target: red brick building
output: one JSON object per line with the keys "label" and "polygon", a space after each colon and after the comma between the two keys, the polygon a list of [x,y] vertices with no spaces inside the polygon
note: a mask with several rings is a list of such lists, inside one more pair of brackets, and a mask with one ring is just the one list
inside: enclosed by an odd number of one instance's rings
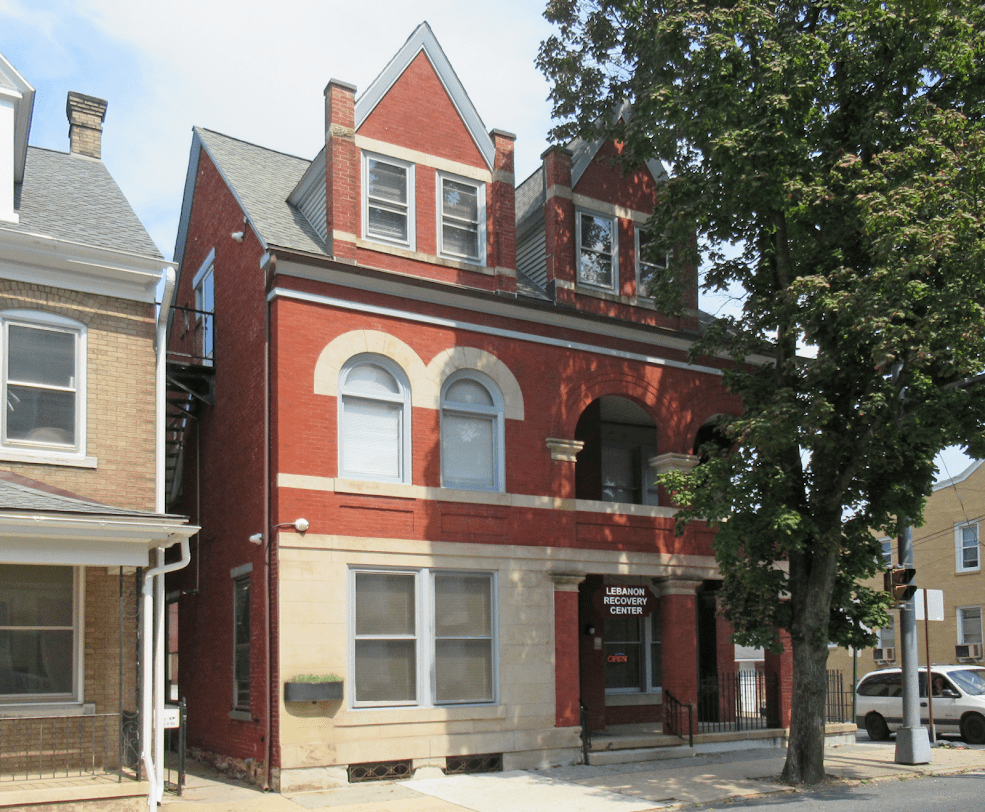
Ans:
{"label": "red brick building", "polygon": [[[171,347],[205,360],[193,416],[174,422],[184,450],[176,468],[176,505],[203,527],[191,566],[168,587],[178,604],[179,691],[189,701],[189,743],[281,789],[330,785],[356,764],[393,769],[445,768],[462,756],[493,755],[509,769],[580,760],[579,700],[588,708],[592,728],[661,718],[667,693],[686,703],[696,698],[699,674],[735,668],[728,627],[715,613],[716,568],[706,527],[675,536],[673,508],[654,482],[656,472],[692,464],[699,436],[713,418],[740,406],[722,387],[720,360],[688,361],[688,350],[700,332],[695,272],[682,317],[661,315],[645,295],[646,280],[666,265],[639,261],[641,231],[656,202],[663,169],[656,163],[625,177],[611,163],[615,145],[579,143],[546,151],[540,169],[516,186],[512,134],[486,129],[427,24],[420,26],[365,93],[334,79],[326,87],[326,144],[312,161],[196,128],[176,251],[180,274]],[[309,674],[342,678],[342,698],[300,702],[287,698],[293,678]]]}

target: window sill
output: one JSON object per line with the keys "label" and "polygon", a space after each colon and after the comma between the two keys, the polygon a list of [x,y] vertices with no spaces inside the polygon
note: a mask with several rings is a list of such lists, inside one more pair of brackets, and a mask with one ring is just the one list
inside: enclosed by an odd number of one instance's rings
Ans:
{"label": "window sill", "polygon": [[410,259],[417,260],[431,264],[459,270],[469,271],[491,276],[496,274],[496,269],[477,262],[451,258],[425,253],[391,243],[387,243],[370,238],[356,239],[356,247]]}
{"label": "window sill", "polygon": [[253,722],[253,717],[251,712],[239,710],[231,710],[229,713],[229,718],[234,721]]}
{"label": "window sill", "polygon": [[351,708],[347,716],[335,722],[335,727],[355,727],[409,723],[417,724],[506,718],[506,707],[500,704],[481,704],[483,705],[431,706],[425,707],[413,706],[359,707]]}
{"label": "window sill", "polygon": [[95,715],[95,703],[64,702],[45,702],[9,704],[0,704],[0,718],[86,716]]}
{"label": "window sill", "polygon": [[606,707],[636,706],[662,704],[662,688],[650,693],[606,693],[605,702]]}
{"label": "window sill", "polygon": [[0,462],[17,462],[47,465],[55,465],[67,467],[86,468],[95,469],[97,465],[97,457],[74,454],[66,454],[53,451],[41,451],[0,448]]}

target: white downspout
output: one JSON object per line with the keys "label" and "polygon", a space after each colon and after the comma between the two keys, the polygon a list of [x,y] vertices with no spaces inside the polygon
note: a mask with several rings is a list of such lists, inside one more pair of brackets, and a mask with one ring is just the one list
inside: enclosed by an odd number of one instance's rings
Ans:
{"label": "white downspout", "polygon": [[[142,591],[143,637],[141,703],[142,715],[142,759],[149,783],[148,808],[154,811],[163,798],[163,730],[161,726],[164,700],[164,574],[184,567],[190,562],[190,546],[188,538],[181,538],[181,560],[164,566],[164,546],[156,547],[156,565],[145,573]],[[163,269],[162,276],[164,287],[156,326],[155,431],[155,512],[162,514],[165,510],[165,484],[166,382],[166,335],[168,318],[176,282],[175,269],[169,266]]]}
{"label": "white downspout", "polygon": [[156,424],[155,461],[156,469],[155,512],[164,513],[166,506],[165,502],[166,426],[167,403],[166,398],[166,354],[167,324],[176,282],[174,267],[165,267],[162,273],[164,288],[156,326]]}
{"label": "white downspout", "polygon": [[[154,624],[154,590],[152,583],[155,578],[159,578],[161,599],[163,600],[163,576],[167,573],[183,568],[190,562],[190,541],[185,536],[181,540],[181,560],[163,566],[164,546],[156,547],[158,565],[145,572],[142,591],[143,607],[143,651],[142,658],[144,663],[142,693],[142,759],[151,787],[148,797],[148,808],[153,811],[163,797],[163,738],[161,724],[163,706],[163,611]],[[156,641],[160,659],[161,671],[157,671],[158,659],[154,650]],[[160,704],[155,701],[155,684]],[[160,627],[161,633],[155,635],[156,627]]]}

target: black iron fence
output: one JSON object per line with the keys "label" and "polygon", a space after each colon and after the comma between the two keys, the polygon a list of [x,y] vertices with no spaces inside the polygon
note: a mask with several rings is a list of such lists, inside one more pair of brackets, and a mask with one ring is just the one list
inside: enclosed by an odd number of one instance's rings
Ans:
{"label": "black iron fence", "polygon": [[727,732],[768,728],[774,720],[770,710],[773,706],[775,693],[778,689],[777,675],[752,671],[720,672],[716,675],[703,677],[699,682],[697,709],[698,727],[701,732]]}
{"label": "black iron fence", "polygon": [[114,773],[122,780],[120,713],[43,717],[13,717],[0,719],[0,781],[18,781]]}
{"label": "black iron fence", "polygon": [[831,723],[850,722],[854,721],[853,716],[854,699],[853,692],[845,689],[843,672],[830,669],[827,673],[826,720]]}

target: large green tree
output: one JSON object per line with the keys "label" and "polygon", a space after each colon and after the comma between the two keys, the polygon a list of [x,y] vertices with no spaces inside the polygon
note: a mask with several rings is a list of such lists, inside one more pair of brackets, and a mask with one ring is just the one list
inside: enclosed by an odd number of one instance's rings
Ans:
{"label": "large green tree", "polygon": [[[540,65],[552,82],[557,137],[613,138],[622,142],[627,166],[655,156],[667,161],[671,174],[649,228],[663,241],[652,250],[673,249],[674,267],[653,293],[667,310],[679,303],[684,266],[701,261],[705,287],[741,292],[741,311],[721,317],[696,350],[732,358],[724,382],[743,398],[744,412],[721,424],[732,453],[711,455],[690,475],[673,478],[685,521],[700,516],[719,524],[714,548],[724,577],[723,607],[741,643],[772,644],[777,626],[791,634],[794,666],[792,725],[784,778],[792,784],[822,781],[827,643],[872,644],[869,629],[886,621],[885,601],[858,582],[876,572],[880,550],[873,532],[896,535],[906,519],[918,524],[935,475],[933,459],[941,448],[958,443],[978,456],[984,452],[982,391],[969,380],[985,369],[985,148],[982,120],[985,104],[985,10],[976,2],[872,2],[750,2],[746,0],[551,0],[546,13],[558,32],[541,46]],[[631,113],[612,116],[625,100]]]}

